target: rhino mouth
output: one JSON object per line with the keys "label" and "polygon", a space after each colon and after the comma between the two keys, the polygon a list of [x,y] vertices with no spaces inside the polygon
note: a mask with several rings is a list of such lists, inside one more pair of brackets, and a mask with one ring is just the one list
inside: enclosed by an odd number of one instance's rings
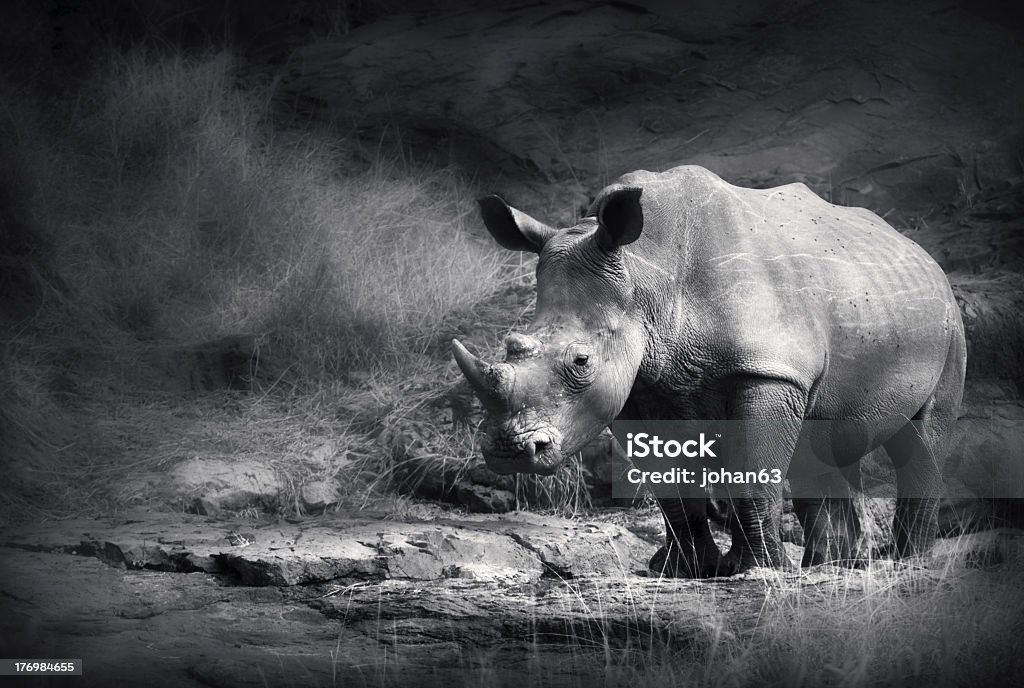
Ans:
{"label": "rhino mouth", "polygon": [[523,473],[532,473],[542,475],[550,475],[556,472],[563,462],[563,453],[561,447],[561,434],[553,428],[546,428],[525,432],[510,432],[506,429],[498,429],[484,434],[481,440],[481,450],[486,464],[493,471],[500,474]]}

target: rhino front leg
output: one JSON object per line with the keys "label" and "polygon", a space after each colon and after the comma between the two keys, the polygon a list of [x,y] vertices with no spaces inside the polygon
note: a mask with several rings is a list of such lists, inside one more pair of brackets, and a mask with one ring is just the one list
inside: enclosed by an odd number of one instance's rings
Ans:
{"label": "rhino front leg", "polygon": [[701,578],[721,575],[720,571],[722,556],[710,532],[707,515],[707,499],[660,499],[659,504],[665,517],[666,531],[666,544],[655,553],[648,565],[651,571],[661,576],[677,578]]}
{"label": "rhino front leg", "polygon": [[[806,394],[790,382],[759,378],[742,378],[736,384],[729,398],[727,412],[729,420],[746,420],[744,436],[735,438],[738,443],[734,451],[743,451],[746,470],[776,472],[775,476],[785,477],[796,446],[807,403]],[[775,568],[793,567],[787,558],[779,535],[782,510],[782,480],[777,483],[732,485],[730,491],[734,507],[732,547],[723,560],[721,567],[727,576],[759,566]]]}

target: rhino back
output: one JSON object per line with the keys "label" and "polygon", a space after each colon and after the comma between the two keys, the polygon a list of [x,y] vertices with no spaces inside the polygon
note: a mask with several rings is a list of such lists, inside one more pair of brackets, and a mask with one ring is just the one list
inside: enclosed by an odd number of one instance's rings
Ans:
{"label": "rhino back", "polygon": [[856,417],[914,414],[933,391],[954,338],[963,336],[959,313],[944,273],[925,251],[868,210],[830,205],[800,183],[765,190],[734,187],[703,168],[686,166],[660,174],[637,172],[622,178],[619,183],[643,186],[644,234],[628,248],[637,272],[653,285],[649,318],[670,329],[675,369],[697,371],[704,377],[752,374],[791,380],[812,394],[812,417]]}

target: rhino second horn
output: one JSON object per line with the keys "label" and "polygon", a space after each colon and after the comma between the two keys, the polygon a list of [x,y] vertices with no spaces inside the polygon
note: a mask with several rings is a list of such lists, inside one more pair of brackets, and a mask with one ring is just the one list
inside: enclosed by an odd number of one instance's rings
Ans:
{"label": "rhino second horn", "polygon": [[506,352],[507,359],[529,358],[537,355],[541,349],[541,343],[537,338],[521,333],[511,333],[505,338]]}
{"label": "rhino second horn", "polygon": [[453,354],[457,364],[486,409],[493,411],[500,411],[505,408],[507,395],[504,389],[498,389],[503,386],[495,384],[500,376],[484,374],[486,372],[493,372],[493,368],[467,350],[457,339],[452,339]]}

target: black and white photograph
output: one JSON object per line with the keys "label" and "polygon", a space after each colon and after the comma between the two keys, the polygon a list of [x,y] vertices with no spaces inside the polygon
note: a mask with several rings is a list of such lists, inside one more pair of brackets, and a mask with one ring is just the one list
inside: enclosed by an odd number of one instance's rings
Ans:
{"label": "black and white photograph", "polygon": [[1004,0],[16,0],[0,5],[0,682],[14,687],[303,688],[963,687],[1024,685],[1024,13]]}

